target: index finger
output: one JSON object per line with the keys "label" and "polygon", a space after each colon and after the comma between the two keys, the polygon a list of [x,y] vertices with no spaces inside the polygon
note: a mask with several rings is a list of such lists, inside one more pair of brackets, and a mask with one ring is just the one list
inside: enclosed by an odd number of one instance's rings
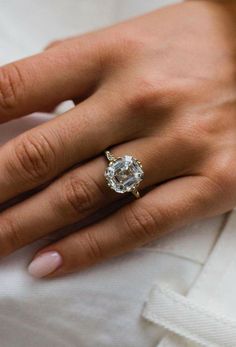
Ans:
{"label": "index finger", "polygon": [[98,44],[93,35],[88,35],[74,40],[56,48],[16,62],[11,63],[0,68],[0,122],[4,122],[33,112],[55,107],[59,103],[65,100],[83,98],[98,80],[100,52],[98,48]]}

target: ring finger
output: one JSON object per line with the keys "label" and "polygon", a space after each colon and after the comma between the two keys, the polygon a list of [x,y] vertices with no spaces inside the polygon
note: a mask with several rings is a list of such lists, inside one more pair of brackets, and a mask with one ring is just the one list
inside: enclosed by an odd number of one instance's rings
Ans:
{"label": "ring finger", "polygon": [[[0,254],[4,256],[27,244],[32,242],[58,229],[82,220],[102,208],[121,198],[123,194],[118,194],[108,188],[103,174],[107,165],[105,158],[101,156],[65,174],[44,190],[17,205],[10,208],[2,213],[0,217]],[[175,144],[168,141],[168,148],[166,145],[167,140],[163,139],[159,139],[157,147],[156,139],[150,139],[141,139],[120,145],[114,148],[113,153],[117,156],[121,156],[125,154],[130,154],[142,161],[145,174],[145,178],[141,184],[140,188],[142,189],[178,176],[183,173],[185,163],[171,159]],[[181,157],[186,158],[183,154]],[[167,160],[169,164],[166,165]]]}

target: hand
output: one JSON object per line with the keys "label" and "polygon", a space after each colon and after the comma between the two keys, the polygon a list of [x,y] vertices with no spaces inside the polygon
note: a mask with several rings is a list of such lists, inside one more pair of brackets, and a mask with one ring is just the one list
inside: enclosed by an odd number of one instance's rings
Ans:
{"label": "hand", "polygon": [[37,277],[56,276],[82,269],[103,260],[140,246],[168,232],[199,219],[226,212],[236,205],[236,27],[235,20],[236,8],[233,2],[189,1],[182,4],[169,7],[109,28],[57,43],[41,54],[2,67],[0,71],[0,116],[2,122],[39,110],[51,109],[63,100],[74,99],[78,106],[49,122],[24,133],[0,148],[0,203],[4,202],[21,194],[47,183],[46,187],[22,202],[5,210],[0,217],[0,254],[4,256],[58,229],[86,218],[124,197],[107,187],[104,174],[107,163],[102,151],[110,147],[115,157],[130,154],[142,162],[145,174],[140,189],[149,188],[146,194],[142,193],[141,199],[134,199],[97,223],[86,227],[40,250],[29,268],[30,273]]}

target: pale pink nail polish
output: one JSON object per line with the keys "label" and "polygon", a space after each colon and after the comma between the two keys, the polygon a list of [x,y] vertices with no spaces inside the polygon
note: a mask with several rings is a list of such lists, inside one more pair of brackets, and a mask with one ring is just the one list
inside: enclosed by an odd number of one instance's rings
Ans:
{"label": "pale pink nail polish", "polygon": [[29,266],[28,269],[29,274],[33,276],[33,277],[40,278],[44,277],[50,274],[59,268],[62,264],[62,258],[61,256],[58,252],[52,251],[48,252],[46,252],[41,254],[32,261]]}

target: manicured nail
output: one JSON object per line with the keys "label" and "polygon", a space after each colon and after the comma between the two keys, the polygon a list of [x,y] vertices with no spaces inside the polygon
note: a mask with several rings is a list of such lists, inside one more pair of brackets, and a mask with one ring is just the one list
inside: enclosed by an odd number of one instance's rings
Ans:
{"label": "manicured nail", "polygon": [[62,264],[62,259],[61,255],[57,252],[53,251],[49,251],[51,252],[47,252],[43,253],[34,259],[30,264],[28,268],[28,270],[29,274],[33,276],[33,277],[40,278],[44,277],[50,274],[59,268]]}

